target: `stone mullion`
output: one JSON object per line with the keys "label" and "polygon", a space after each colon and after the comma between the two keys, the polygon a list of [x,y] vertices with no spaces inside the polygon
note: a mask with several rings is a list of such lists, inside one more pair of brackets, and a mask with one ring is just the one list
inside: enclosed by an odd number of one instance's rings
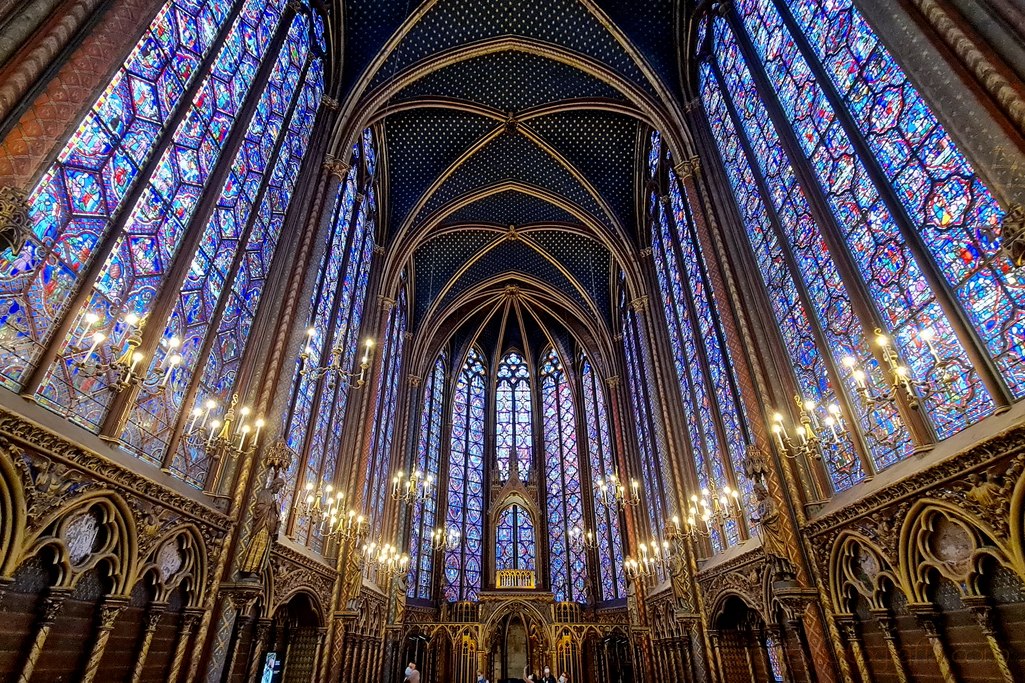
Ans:
{"label": "stone mullion", "polygon": [[849,646],[855,662],[859,674],[863,683],[872,683],[874,679],[868,667],[859,630],[859,625],[857,619],[852,615],[838,615],[836,619],[838,627],[841,629],[844,638]]}
{"label": "stone mullion", "polygon": [[[598,555],[600,551],[597,532],[597,513],[593,489],[593,481],[591,477],[580,476],[583,516],[581,542],[586,537],[587,527],[586,520],[591,520],[591,531],[594,535],[596,545],[593,549],[583,548],[586,559],[587,574],[591,579],[590,583],[593,589],[592,604],[602,600],[601,577]],[[578,435],[583,435],[582,439],[577,438],[578,464],[580,473],[590,472],[590,444],[585,394],[587,390],[584,386],[582,368],[577,364],[577,370],[569,379],[573,382],[575,389],[574,393],[577,398],[575,414],[576,422],[575,428]],[[592,395],[592,402],[597,410],[597,397]],[[599,425],[596,435],[600,443],[601,438]],[[592,471],[592,477],[598,474]],[[595,371],[592,365],[592,373]],[[597,425],[597,413],[595,419]]]}
{"label": "stone mullion", "polygon": [[164,614],[167,607],[167,603],[153,603],[150,607],[145,618],[146,625],[143,634],[143,638],[136,655],[132,673],[130,679],[131,683],[138,683],[142,677],[153,638],[160,621]]}
{"label": "stone mullion", "polygon": [[[78,288],[62,314],[62,318],[49,337],[49,342],[21,388],[21,396],[33,399],[76,319],[76,312],[81,310],[90,300],[92,289],[116,243],[132,214],[131,209],[141,197],[149,179],[156,170],[165,151],[173,143],[174,133],[191,108],[191,103],[217,57],[244,2],[239,0],[225,20],[220,34],[210,47],[206,56],[197,68],[198,72],[190,86],[182,95],[177,109],[166,123],[162,131],[163,138],[153,150],[136,179],[134,184],[121,203],[121,210],[111,222],[92,255],[90,263],[82,272],[77,283]],[[265,55],[270,55],[271,45]],[[241,120],[241,115],[235,121]]]}
{"label": "stone mullion", "polygon": [[259,619],[256,624],[249,650],[249,664],[246,671],[244,683],[259,683],[261,673],[260,669],[264,659],[263,654],[265,647],[265,643],[272,624],[271,619]]}
{"label": "stone mullion", "polygon": [[91,683],[95,678],[102,660],[112,631],[118,617],[127,606],[127,600],[123,598],[106,598],[99,607],[99,612],[96,635],[86,664],[81,674],[80,683]]}
{"label": "stone mullion", "polygon": [[[182,400],[182,407],[170,436],[162,464],[163,469],[170,467],[185,427],[187,416],[186,406],[192,405],[201,385],[203,368],[213,347],[236,276],[246,255],[246,248],[259,215],[259,210],[266,196],[282,148],[289,135],[289,130],[296,107],[301,97],[308,70],[314,58],[311,53],[302,66],[297,84],[283,118],[282,126],[275,141],[245,225],[238,238],[238,243],[231,263],[225,275],[225,286],[216,304],[207,327],[207,332],[197,357],[197,365]],[[247,343],[241,364],[235,380],[235,388],[242,386],[248,374],[248,348]],[[216,208],[216,200],[201,223],[195,221],[203,216],[197,215],[190,225],[195,232],[202,233]],[[216,483],[209,479],[210,475],[220,467],[220,463],[211,462],[208,477],[207,488]],[[181,282],[177,288],[172,288],[172,308],[180,288]],[[256,93],[257,101],[262,95],[267,83],[260,83],[261,91]],[[124,416],[126,420],[134,404],[133,400]],[[233,154],[228,169],[235,162]],[[246,392],[237,392],[244,396]],[[246,121],[247,130],[250,122]]]}
{"label": "stone mullion", "polygon": [[[430,378],[426,383],[421,377],[408,372],[411,334],[406,332],[403,354],[407,361],[397,385],[401,398],[401,405],[396,409],[397,430],[393,438],[392,450],[399,449],[401,459],[400,464],[405,471],[412,471],[417,465],[419,443],[417,430],[423,414],[429,416],[432,409],[436,410],[437,406],[432,406],[432,398],[427,395],[426,388],[430,383]],[[394,508],[392,530],[397,540],[396,546],[408,549],[414,581],[410,585],[416,594],[420,574],[419,559],[422,546],[424,526],[423,513],[420,519],[420,526],[417,530],[420,546],[414,549],[410,544],[413,536],[411,507],[392,504]],[[437,520],[438,505],[444,480],[435,473],[435,515]],[[428,433],[424,435],[426,448],[429,453],[431,436],[429,428]],[[404,377],[410,390],[401,392]],[[431,373],[428,377],[433,377],[433,363],[430,367]],[[429,470],[425,457],[425,474]]]}
{"label": "stone mullion", "polygon": [[[831,346],[828,342],[823,331],[823,324],[809,295],[794,253],[774,204],[770,199],[773,195],[762,173],[750,142],[744,133],[740,117],[728,93],[723,76],[717,63],[713,60],[711,65],[723,95],[723,100],[738,134],[738,141],[749,163],[773,232],[800,300],[807,313],[810,328],[824,365],[837,403],[842,409],[844,420],[851,425],[861,425],[860,415],[852,402],[843,379],[829,350]],[[874,462],[859,429],[847,432],[851,435],[851,442],[867,477],[875,472]],[[827,476],[828,491],[832,492],[832,485]],[[858,297],[850,298],[853,307]],[[738,34],[738,45],[742,42]],[[801,386],[795,382],[799,392]]]}
{"label": "stone mullion", "polygon": [[[439,448],[439,482],[448,482],[451,456],[451,437],[454,418],[454,403],[456,384],[462,368],[453,366],[456,358],[452,357],[446,370],[442,395],[442,415]],[[439,598],[443,587],[443,576],[444,550],[439,553],[434,551],[431,564],[432,571],[431,586],[431,593],[434,598]],[[446,520],[442,528],[448,533],[447,508],[449,504],[447,485],[444,494],[439,483],[438,496],[436,503],[436,520]]]}
{"label": "stone mullion", "polygon": [[909,610],[925,633],[929,641],[941,675],[945,683],[958,683],[958,678],[954,672],[953,667],[941,629],[939,621],[941,617],[932,604],[923,604],[921,605],[909,605]]}
{"label": "stone mullion", "polygon": [[898,635],[895,620],[889,610],[884,608],[871,611],[872,616],[876,619],[892,662],[899,683],[908,683],[909,677],[897,639]]}
{"label": "stone mullion", "polygon": [[[179,297],[180,289],[189,271],[204,234],[204,229],[215,209],[222,187],[230,172],[235,158],[244,143],[250,123],[285,41],[296,12],[294,6],[286,5],[260,65],[213,170],[208,177],[200,200],[181,238],[181,243],[164,278],[147,317],[148,324],[141,328],[141,342],[137,350],[148,360],[152,360],[158,344],[165,332],[165,326]],[[99,431],[100,438],[113,442],[118,442],[142,387],[140,382],[117,394],[110,402]],[[286,135],[287,131],[281,130],[279,136]],[[192,382],[198,381],[194,375]]]}
{"label": "stone mullion", "polygon": [[986,596],[966,596],[961,599],[975,619],[985,640],[989,646],[995,661],[1006,683],[1013,683],[1016,679],[1011,669],[1007,654],[1008,650],[994,620],[993,608]]}
{"label": "stone mullion", "polygon": [[51,588],[42,603],[41,611],[32,642],[28,649],[28,653],[24,660],[20,673],[17,679],[18,683],[29,683],[51,629],[62,611],[65,602],[70,593],[70,589],[62,588]]}
{"label": "stone mullion", "polygon": [[[897,194],[897,190],[886,176],[877,157],[872,151],[827,72],[809,45],[803,31],[797,25],[785,4],[776,0],[779,13],[823,91],[833,105],[837,119],[843,126],[857,154],[864,164],[881,197],[889,209],[900,232],[927,280],[938,304],[945,314],[955,334],[999,411],[1008,409],[1014,399],[990,354],[985,343],[971,324],[948,281],[923,241],[915,224]],[[1017,103],[1025,123],[1025,100],[1018,98]]]}
{"label": "stone mullion", "polygon": [[[614,461],[620,471],[627,471],[628,457],[625,439],[630,437],[632,446],[634,435],[627,436],[628,432],[624,416],[627,410],[625,391],[620,391],[621,383],[619,376],[614,376],[606,379],[606,384],[608,388],[609,409],[616,448]],[[626,532],[623,541],[624,551],[629,553],[631,548],[637,547],[639,535],[636,516],[633,510],[624,510],[616,506],[614,514],[620,515],[621,528]]]}
{"label": "stone mullion", "polygon": [[177,683],[180,679],[186,652],[192,638],[193,631],[202,618],[203,610],[188,608],[182,614],[181,621],[178,631],[171,664],[167,678],[168,683]]}

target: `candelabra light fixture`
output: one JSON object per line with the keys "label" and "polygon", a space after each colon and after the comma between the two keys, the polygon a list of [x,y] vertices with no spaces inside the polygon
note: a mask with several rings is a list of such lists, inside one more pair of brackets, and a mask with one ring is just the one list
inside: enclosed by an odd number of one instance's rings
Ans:
{"label": "candelabra light fixture", "polygon": [[431,546],[434,551],[451,550],[455,550],[459,545],[461,534],[459,530],[455,528],[451,528],[446,531],[440,527],[433,530],[431,534]]}
{"label": "candelabra light fixture", "polygon": [[429,498],[434,481],[433,476],[414,470],[408,479],[403,471],[398,471],[392,480],[391,489],[391,495],[394,500],[410,505],[414,505]]}
{"label": "candelabra light fixture", "polygon": [[260,435],[265,423],[262,417],[253,418],[251,409],[247,406],[236,408],[239,399],[236,393],[224,413],[218,417],[220,406],[216,401],[209,399],[202,406],[193,409],[183,437],[187,446],[204,451],[211,457],[221,458],[225,456],[236,457],[253,453],[258,446]]}
{"label": "candelabra light fixture", "polygon": [[600,503],[608,507],[620,507],[635,506],[640,503],[640,488],[637,479],[631,479],[629,487],[613,473],[604,478],[598,478],[595,483],[595,489],[597,493],[597,498]]}
{"label": "candelabra light fixture", "polygon": [[305,489],[305,496],[297,500],[297,513],[300,518],[308,518],[312,527],[316,527],[319,534],[327,539],[333,537],[346,541],[361,542],[369,530],[369,520],[353,509],[343,510],[345,495],[342,491],[334,489],[332,485],[322,483],[314,488],[313,482],[307,482]]}
{"label": "candelabra light fixture", "polygon": [[[332,348],[327,363],[319,366],[310,361],[313,354],[313,343],[318,333],[315,328],[309,328],[306,333],[307,341],[303,351],[300,355],[300,374],[316,379],[326,376],[339,381],[351,383],[354,387],[362,387],[365,382],[366,372],[370,365],[374,343],[372,339],[367,339],[364,343],[364,352],[361,359],[358,372],[351,372],[342,368],[344,350],[340,341]],[[339,335],[339,338],[344,339],[345,335]]]}
{"label": "candelabra light fixture", "polygon": [[874,341],[884,361],[888,375],[886,386],[880,388],[873,385],[871,376],[862,369],[854,357],[848,356],[843,359],[843,363],[851,372],[856,384],[857,391],[866,405],[872,407],[897,401],[901,396],[911,409],[918,410],[924,401],[932,395],[950,385],[956,376],[956,361],[952,359],[942,359],[937,352],[935,328],[928,327],[919,331],[918,338],[925,346],[933,362],[933,373],[935,378],[916,378],[909,367],[902,362],[890,337],[877,327],[874,332]]}
{"label": "candelabra light fixture", "polygon": [[798,412],[798,421],[789,431],[786,427],[783,414],[779,412],[773,413],[771,429],[783,454],[791,458],[802,456],[812,459],[820,459],[822,455],[822,448],[824,444],[838,445],[846,432],[846,428],[840,407],[834,403],[823,408],[814,401],[796,396],[794,397]]}
{"label": "candelabra light fixture", "polygon": [[740,493],[726,484],[720,490],[706,488],[702,488],[700,494],[692,494],[688,506],[686,518],[687,526],[697,528],[699,520],[707,529],[713,526],[721,528],[740,512]]}
{"label": "candelabra light fixture", "polygon": [[592,550],[597,547],[597,540],[592,530],[583,530],[579,527],[575,526],[570,530],[570,539],[572,544],[578,547],[581,547],[586,550]]}
{"label": "candelabra light fixture", "polygon": [[362,554],[364,567],[375,572],[379,585],[387,585],[397,576],[408,572],[409,564],[409,556],[391,543],[379,544],[371,542],[363,546]]}
{"label": "candelabra light fixture", "polygon": [[[83,375],[93,377],[113,373],[117,378],[107,386],[111,390],[117,392],[139,385],[152,392],[162,391],[172,380],[183,359],[179,352],[182,342],[178,335],[169,335],[160,340],[160,345],[165,351],[158,366],[150,370],[146,361],[146,354],[140,350],[145,319],[132,312],[128,312],[111,321],[104,322],[102,315],[88,310],[82,317],[81,330],[74,344],[69,344],[68,353],[77,371]],[[92,343],[82,351],[87,341]]]}
{"label": "candelabra light fixture", "polygon": [[655,578],[664,573],[672,558],[672,550],[669,542],[655,539],[648,543],[642,543],[638,545],[638,551],[636,557],[630,556],[623,562],[627,577],[631,580],[639,580],[644,581],[651,578]]}

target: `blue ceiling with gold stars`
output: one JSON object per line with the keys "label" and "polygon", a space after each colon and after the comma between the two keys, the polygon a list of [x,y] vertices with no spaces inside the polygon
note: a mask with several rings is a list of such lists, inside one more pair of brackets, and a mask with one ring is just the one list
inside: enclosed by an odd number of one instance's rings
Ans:
{"label": "blue ceiling with gold stars", "polygon": [[[679,35],[677,2],[648,0],[429,0],[423,1],[349,0],[343,1],[344,51],[342,94],[379,126],[388,177],[380,243],[402,255],[409,278],[413,329],[453,326],[446,316],[466,315],[468,298],[523,285],[560,301],[558,310],[612,330],[622,258],[638,249],[643,143],[651,128],[651,111],[678,104],[680,80],[675,36]],[[554,314],[534,312],[534,323]]]}

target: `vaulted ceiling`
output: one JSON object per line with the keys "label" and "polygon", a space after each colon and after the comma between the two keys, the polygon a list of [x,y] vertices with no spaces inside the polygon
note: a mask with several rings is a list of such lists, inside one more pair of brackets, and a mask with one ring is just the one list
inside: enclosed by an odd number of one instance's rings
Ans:
{"label": "vaulted ceiling", "polygon": [[645,141],[651,130],[681,120],[677,4],[672,0],[437,0],[433,1],[347,0],[344,4],[344,52],[341,99],[353,121],[378,126],[387,178],[380,223],[393,277],[404,271],[409,281],[412,329],[480,336],[501,317],[482,303],[514,298],[525,327],[567,328],[582,337],[603,328],[611,337],[621,271],[629,283],[641,243],[638,233],[643,189],[641,182]]}

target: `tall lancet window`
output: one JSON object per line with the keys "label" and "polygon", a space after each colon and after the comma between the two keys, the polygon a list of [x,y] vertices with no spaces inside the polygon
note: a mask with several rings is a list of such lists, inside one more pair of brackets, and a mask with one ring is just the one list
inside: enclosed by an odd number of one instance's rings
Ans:
{"label": "tall lancet window", "polygon": [[[342,369],[351,372],[359,363],[359,337],[372,254],[376,208],[372,169],[372,140],[365,138],[363,143],[354,146],[351,167],[346,180],[338,189],[326,237],[327,245],[318,270],[311,304],[306,351],[309,359],[297,363],[291,400],[284,421],[286,442],[300,457],[290,465],[285,475],[286,489],[281,501],[287,512],[295,488],[333,482],[351,384],[337,380],[330,374],[315,379],[313,375],[301,373],[304,367],[330,364],[333,349],[340,348]],[[290,532],[298,541],[319,546],[317,533],[311,534],[307,519],[296,519]]]}
{"label": "tall lancet window", "polygon": [[[21,251],[0,262],[0,278],[7,284],[0,297],[0,385],[34,395],[41,404],[88,428],[121,439],[129,452],[166,467],[192,484],[202,485],[208,466],[204,455],[187,445],[183,427],[195,402],[213,400],[223,404],[237,391],[236,378],[323,90],[322,19],[304,3],[209,0],[197,3],[172,0],[161,9],[54,161],[41,175],[28,197],[31,233]],[[132,347],[145,380],[121,392],[112,391],[122,373],[107,366]]]}
{"label": "tall lancet window", "polygon": [[530,372],[525,360],[518,352],[510,352],[502,360],[498,367],[496,401],[496,458],[499,476],[503,482],[508,478],[514,453],[521,479],[528,477],[532,463],[531,430],[531,393]]}
{"label": "tall lancet window", "polygon": [[[1025,396],[1025,288],[995,239],[1003,211],[851,1],[741,0],[723,16],[702,23],[701,88],[705,108],[803,393],[820,406],[836,405],[864,436],[862,462],[849,439],[827,447],[826,462],[835,489],[841,490],[910,454],[914,444],[893,406],[867,404],[858,388],[861,369],[871,385],[884,386],[884,373],[870,351],[878,327],[892,339],[894,349],[915,379],[933,383],[924,400],[930,427],[941,440],[993,411],[995,390]],[[972,364],[969,348],[991,359],[996,372]]]}
{"label": "tall lancet window", "polygon": [[469,353],[457,380],[453,404],[447,488],[448,504],[446,518],[447,526],[461,531],[457,547],[445,551],[443,594],[447,601],[475,600],[481,588],[483,555],[484,513],[484,464],[485,422],[487,377],[482,355],[474,347]]}
{"label": "tall lancet window", "polygon": [[[581,365],[581,377],[584,413],[587,430],[587,447],[592,477],[605,479],[617,473],[605,396],[600,380],[590,361],[585,358]],[[614,508],[599,504],[596,493],[594,502],[595,532],[597,544],[599,579],[602,601],[626,598],[626,587],[622,564],[624,557],[619,515]]]}
{"label": "tall lancet window", "polygon": [[[671,161],[661,146],[659,134],[652,135],[652,169],[656,182],[668,183],[668,191],[662,200],[650,203],[651,242],[653,259],[662,298],[684,411],[683,417],[687,427],[687,442],[694,461],[700,487],[718,491],[727,486],[750,493],[750,481],[742,473],[745,454],[746,429],[730,355],[718,308],[712,293],[710,275],[691,213],[690,200],[674,170],[662,167]],[[741,540],[736,519],[729,519],[722,528],[711,528],[712,549],[718,551]]]}
{"label": "tall lancet window", "polygon": [[[446,409],[447,359],[443,352],[436,361],[424,387],[416,460],[414,467],[438,480],[441,449],[442,431]],[[410,529],[410,575],[408,597],[423,599],[432,599],[432,580],[434,551],[431,544],[431,536],[437,522],[437,496],[430,496],[423,503],[412,507]],[[438,491],[443,490],[439,483]]]}
{"label": "tall lancet window", "polygon": [[396,409],[399,403],[399,382],[403,365],[407,314],[406,289],[402,287],[390,313],[381,349],[382,370],[378,378],[377,401],[374,426],[364,478],[363,494],[364,510],[373,524],[383,522],[385,504],[388,493],[388,484],[396,455],[393,451]]}
{"label": "tall lancet window", "polygon": [[551,587],[557,601],[586,601],[586,558],[584,548],[572,540],[573,529],[584,529],[583,517],[582,492],[576,430],[576,415],[571,384],[560,359],[554,349],[549,349],[542,358],[540,366],[540,379],[545,457],[545,471],[544,475],[549,537]]}
{"label": "tall lancet window", "polygon": [[642,499],[651,529],[661,529],[674,508],[674,487],[669,472],[662,469],[670,463],[658,398],[652,391],[653,383],[649,375],[649,356],[645,353],[646,335],[644,331],[644,322],[635,310],[631,310],[625,299],[625,283],[621,281],[624,294],[621,304],[624,349],[626,358],[627,386],[633,417],[641,467]]}

